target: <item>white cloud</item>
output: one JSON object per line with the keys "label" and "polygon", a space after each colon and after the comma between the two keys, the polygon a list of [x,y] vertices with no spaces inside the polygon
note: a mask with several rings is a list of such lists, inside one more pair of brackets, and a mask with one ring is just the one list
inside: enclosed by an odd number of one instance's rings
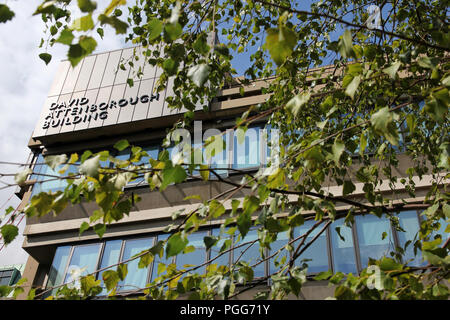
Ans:
{"label": "white cloud", "polygon": [[[49,53],[53,55],[51,63],[47,66],[38,56],[44,49],[37,48],[43,35],[44,24],[39,16],[31,16],[35,9],[43,1],[35,0],[9,2],[8,5],[16,14],[14,19],[0,26],[0,161],[25,163],[30,152],[27,146],[56,72],[59,61],[66,59],[67,47],[59,44],[49,49]],[[24,238],[18,240],[6,250],[0,251],[0,266],[13,263],[26,262],[25,255],[20,247]],[[104,32],[106,37],[102,42],[96,34],[99,45],[96,51],[106,51],[123,47],[123,43],[110,28]],[[8,201],[16,188],[0,189],[0,217],[6,207],[18,205],[20,201],[14,196]],[[0,173],[14,173],[20,170],[17,166],[0,165]],[[99,8],[103,8],[109,0],[99,0]],[[11,177],[8,181],[14,181]]]}

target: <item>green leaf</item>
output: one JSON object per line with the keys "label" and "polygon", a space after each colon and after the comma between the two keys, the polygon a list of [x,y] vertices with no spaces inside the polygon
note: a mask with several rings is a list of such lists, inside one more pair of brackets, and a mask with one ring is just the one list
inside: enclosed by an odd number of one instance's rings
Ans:
{"label": "green leaf", "polygon": [[22,185],[26,180],[28,176],[28,175],[32,173],[32,170],[29,168],[27,168],[22,171],[16,174],[14,178],[15,183],[19,185]]}
{"label": "green leaf", "polygon": [[380,262],[380,266],[379,264],[381,270],[384,271],[400,270],[402,269],[402,265],[398,263],[395,262],[392,258],[384,257],[383,257]]}
{"label": "green leaf", "polygon": [[383,72],[389,75],[391,79],[395,80],[396,79],[398,70],[401,65],[401,62],[399,61],[395,61],[390,67],[383,69]]}
{"label": "green leaf", "polygon": [[361,76],[357,76],[352,79],[352,80],[346,87],[345,94],[351,97],[351,99],[353,99],[357,89],[358,89],[359,85],[361,81]]}
{"label": "green leaf", "polygon": [[82,12],[90,12],[94,11],[97,7],[97,3],[89,0],[78,0],[78,6]]}
{"label": "green leaf", "polygon": [[182,29],[181,25],[177,22],[178,23],[169,23],[165,25],[164,29],[170,41],[174,41],[178,39],[181,35],[182,33]]}
{"label": "green leaf", "polygon": [[94,28],[94,24],[91,13],[87,15],[79,18],[74,21],[71,27],[71,29],[79,31],[86,31],[90,30]]}
{"label": "green leaf", "polygon": [[278,29],[272,28],[267,30],[267,34],[266,41],[263,47],[270,52],[271,57],[276,64],[279,65],[283,64],[286,59],[292,55],[295,46],[297,42],[297,36],[295,32],[286,27],[282,26]]}
{"label": "green leaf", "polygon": [[345,58],[355,56],[355,53],[353,49],[352,39],[352,35],[350,30],[347,29],[341,37],[340,37],[338,45],[339,51],[341,55]]}
{"label": "green leaf", "polygon": [[346,180],[345,179],[343,186],[343,194],[344,196],[352,193],[356,190],[356,188],[352,181]]}
{"label": "green leaf", "polygon": [[345,149],[345,144],[341,141],[336,139],[332,147],[333,160],[337,166],[338,164],[339,166],[339,160],[341,156]]}
{"label": "green leaf", "polygon": [[448,111],[448,107],[450,104],[450,97],[449,92],[447,88],[444,88],[440,90],[432,93],[431,98],[427,99],[424,109],[436,122],[443,123],[446,119],[446,115]]}
{"label": "green leaf", "polygon": [[101,27],[97,28],[97,32],[100,36],[102,40],[104,36],[104,32],[103,28],[99,28]]}
{"label": "green leaf", "polygon": [[7,245],[13,241],[16,237],[18,234],[18,227],[15,226],[10,224],[6,224],[1,227],[1,234],[3,238],[4,244]]}
{"label": "green leaf", "polygon": [[206,250],[208,250],[218,242],[218,239],[216,237],[212,236],[205,236],[204,239],[203,238],[205,244]]}
{"label": "green leaf", "polygon": [[102,289],[100,286],[101,282],[100,280],[95,280],[95,276],[93,275],[88,275],[90,276],[83,277],[80,279],[81,289],[85,296],[95,296],[100,293],[101,293]]}
{"label": "green leaf", "polygon": [[63,29],[61,33],[59,38],[56,41],[56,42],[68,45],[71,45],[74,38],[73,31],[69,29]]}
{"label": "green leaf", "polygon": [[169,238],[167,242],[166,250],[166,254],[167,258],[169,258],[173,256],[175,256],[183,251],[186,246],[188,242],[188,240],[187,239],[182,237],[180,233],[176,233]]}
{"label": "green leaf", "polygon": [[148,33],[148,37],[150,41],[155,39],[160,36],[161,33],[163,29],[163,25],[161,21],[155,18],[151,18],[147,25]]}
{"label": "green leaf", "polygon": [[206,36],[205,34],[201,34],[196,40],[193,44],[193,49],[198,53],[202,55],[205,55],[209,53],[210,47],[207,45]]}
{"label": "green leaf", "polygon": [[106,225],[101,223],[95,224],[93,228],[95,232],[99,237],[101,239],[106,231]]}
{"label": "green leaf", "polygon": [[163,63],[163,68],[167,73],[170,76],[175,75],[178,69],[178,63],[172,59],[170,58],[166,59],[165,59]]}
{"label": "green leaf", "polygon": [[380,135],[384,136],[390,143],[397,146],[398,144],[398,138],[399,140],[397,129],[394,122],[394,118],[393,113],[389,111],[389,107],[384,107],[374,114],[372,115],[371,120],[372,127],[374,131]]}
{"label": "green leaf", "polygon": [[119,264],[116,270],[120,280],[122,281],[125,280],[126,277],[128,273],[128,269],[127,264]]}
{"label": "green leaf", "polygon": [[127,140],[123,139],[123,140],[118,141],[114,146],[115,149],[119,151],[123,151],[124,150],[128,147],[129,147],[129,142]]}
{"label": "green leaf", "polygon": [[138,268],[146,268],[152,263],[154,259],[154,255],[149,252],[141,256],[138,264]]}
{"label": "green leaf", "polygon": [[115,16],[111,17],[108,17],[107,15],[101,14],[103,15],[99,15],[98,20],[100,21],[101,25],[103,25],[107,24],[114,28],[116,32],[116,34],[124,34],[126,33],[129,26],[126,22],[122,21],[116,17]]}
{"label": "green leaf", "polygon": [[175,165],[177,166],[166,168],[164,169],[162,173],[162,182],[160,188],[162,190],[163,190],[169,185],[173,183],[180,183],[184,181],[187,177],[187,175],[185,169],[179,165]]}
{"label": "green leaf", "polygon": [[83,55],[88,55],[92,53],[96,48],[97,47],[97,43],[95,39],[91,37],[87,36],[81,36],[80,39],[79,43],[82,48],[84,51]]}
{"label": "green leaf", "polygon": [[96,155],[95,157],[85,160],[80,166],[79,169],[80,173],[85,175],[87,176],[96,177],[98,174],[98,172],[100,164],[99,159],[100,161],[100,155]]}
{"label": "green leaf", "polygon": [[81,236],[85,231],[89,229],[90,226],[89,223],[85,222],[83,222],[80,227],[79,230],[79,236]]}
{"label": "green leaf", "polygon": [[107,270],[102,273],[102,277],[108,291],[109,291],[116,287],[118,283],[120,280],[119,276],[117,272],[113,270]]}
{"label": "green leaf", "polygon": [[310,92],[305,92],[295,96],[286,104],[286,108],[291,111],[292,114],[296,117],[297,117],[300,111],[302,106],[306,104],[310,99],[311,95]]}
{"label": "green leaf", "polygon": [[325,271],[321,272],[317,275],[314,278],[314,280],[318,281],[325,280],[329,279],[333,274],[332,271]]}
{"label": "green leaf", "polygon": [[204,64],[198,64],[200,65],[195,65],[190,68],[187,74],[187,75],[198,87],[202,87],[208,78],[210,72],[210,68],[208,65]]}
{"label": "green leaf", "polygon": [[0,23],[5,23],[10,20],[12,20],[15,15],[15,13],[14,12],[10,10],[8,6],[4,4],[0,4]]}
{"label": "green leaf", "polygon": [[47,66],[50,62],[52,58],[52,55],[47,53],[41,53],[40,55],[39,53],[39,58],[44,61]]}
{"label": "green leaf", "polygon": [[63,154],[61,155],[46,156],[44,159],[45,163],[52,169],[54,170],[59,166],[63,164],[67,163],[68,158],[67,155]]}
{"label": "green leaf", "polygon": [[218,218],[224,214],[226,210],[222,203],[221,203],[215,199],[213,199],[209,204],[209,211],[210,215],[214,218]]}
{"label": "green leaf", "polygon": [[81,46],[80,44],[73,44],[71,45],[70,45],[68,53],[68,58],[71,63],[72,67],[74,67],[83,59],[85,55],[85,51],[84,50]]}

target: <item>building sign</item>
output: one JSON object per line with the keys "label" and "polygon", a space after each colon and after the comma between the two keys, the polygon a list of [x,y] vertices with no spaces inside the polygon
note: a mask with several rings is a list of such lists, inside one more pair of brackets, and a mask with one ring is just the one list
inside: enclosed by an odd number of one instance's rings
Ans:
{"label": "building sign", "polygon": [[147,104],[150,102],[160,100],[160,93],[150,95],[146,94],[139,96],[127,98],[123,98],[117,101],[113,100],[109,102],[102,102],[98,104],[91,104],[89,98],[84,97],[80,99],[73,99],[68,101],[64,101],[60,103],[52,103],[49,109],[49,113],[45,116],[42,129],[61,127],[76,124],[99,120],[106,120],[108,117],[108,112],[113,109],[122,108],[129,106],[127,105],[134,106],[139,102],[143,104]]}

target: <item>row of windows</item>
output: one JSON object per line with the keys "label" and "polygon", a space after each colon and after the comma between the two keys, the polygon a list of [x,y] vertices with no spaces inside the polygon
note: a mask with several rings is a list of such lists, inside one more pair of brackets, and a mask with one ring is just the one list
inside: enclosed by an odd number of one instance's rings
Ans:
{"label": "row of windows", "polygon": [[0,285],[9,286],[11,286],[15,284],[20,279],[21,275],[19,271],[17,269],[13,268],[14,269],[9,269],[1,271],[0,272]]}
{"label": "row of windows", "polygon": [[[391,226],[389,219],[380,219],[372,215],[355,216],[355,225],[351,228],[344,225],[343,219],[337,220],[297,259],[296,264],[300,265],[306,259],[312,259],[308,263],[308,273],[313,274],[327,270],[356,273],[367,266],[369,257],[376,259],[386,256],[397,246],[404,246],[408,240],[413,240],[419,229],[419,217],[417,211],[406,211],[399,214],[400,225],[405,232],[395,232]],[[73,246],[62,246],[57,248],[49,274],[47,288],[70,282],[73,272],[79,272],[87,274],[128,259],[137,254],[151,247],[159,240],[167,240],[168,234],[163,234],[144,238],[124,240],[111,240],[99,243]],[[148,269],[138,269],[138,258],[128,264],[128,274],[125,280],[119,283],[119,291],[126,291],[144,287],[146,283],[155,279],[158,275],[157,271],[159,262],[176,264],[178,269],[182,269],[186,265],[198,265],[218,256],[220,249],[225,241],[224,236],[211,250],[206,250],[203,240],[205,236],[210,235],[219,236],[220,228],[208,229],[189,235],[189,245],[194,246],[196,250],[186,254],[181,254],[169,261],[164,258],[160,261],[158,256]],[[289,253],[285,249],[279,256],[259,264],[260,258],[259,242],[238,247],[239,243],[245,243],[258,239],[257,230],[252,228],[243,240],[237,241],[237,236],[233,236],[234,250],[217,258],[213,263],[220,265],[227,265],[238,260],[245,261],[252,265],[255,278],[263,277],[276,270],[276,263],[281,261],[284,255],[287,260]],[[286,245],[289,239],[286,233],[280,233],[276,241],[271,244],[271,250],[265,250],[266,257]],[[409,265],[421,265],[421,256],[415,256],[411,244],[407,249],[404,257],[405,261],[412,260]],[[294,231],[294,239],[311,228],[315,221],[308,221]],[[319,227],[310,234],[306,242],[315,237],[321,228]],[[195,272],[205,273],[207,268],[203,267]],[[340,226],[340,237],[334,229]],[[445,222],[441,227],[441,231],[445,230]],[[96,278],[102,279],[101,272]]]}
{"label": "row of windows", "polygon": [[[268,163],[271,155],[271,129],[265,129],[261,126],[255,126],[247,129],[243,143],[238,143],[237,135],[232,132],[228,132],[221,137],[225,143],[225,148],[211,157],[207,157],[207,151],[203,147],[201,163],[207,163],[213,168],[252,169],[256,169]],[[52,170],[49,166],[45,164],[43,155],[39,155],[36,162],[31,179],[39,181],[34,186],[32,195],[44,192],[63,190],[67,185],[66,181],[53,178],[51,176],[61,176],[56,170]],[[163,149],[157,144],[153,144],[142,148],[150,156],[141,158],[140,164],[149,164],[149,158],[157,159],[159,154]],[[131,150],[129,148],[115,155],[117,159],[124,160],[129,158]],[[182,148],[172,146],[167,149],[173,160],[177,153],[181,152]],[[73,166],[66,171],[65,176],[77,173],[77,167]],[[130,185],[142,184],[143,176],[131,182]],[[219,175],[228,175],[229,170],[216,170]],[[198,149],[202,147],[201,143],[195,144],[191,145],[193,149]],[[186,163],[190,157],[188,154],[182,153]],[[110,166],[109,160],[100,164],[104,167]],[[197,171],[193,175],[200,175]],[[210,174],[213,180],[214,175]]]}

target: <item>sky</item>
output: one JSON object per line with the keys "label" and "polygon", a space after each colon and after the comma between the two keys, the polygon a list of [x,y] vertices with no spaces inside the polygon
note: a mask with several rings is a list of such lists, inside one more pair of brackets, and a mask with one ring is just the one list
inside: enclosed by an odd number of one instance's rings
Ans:
{"label": "sky", "polygon": [[[44,29],[44,24],[40,17],[31,15],[41,2],[36,0],[7,1],[8,6],[16,13],[12,21],[0,24],[0,161],[15,162],[22,163],[26,162],[30,151],[27,146],[51,85],[60,61],[66,59],[67,47],[59,44],[49,49],[49,53],[54,57],[48,66],[37,56],[45,50],[38,48]],[[24,237],[20,237],[7,247],[0,250],[0,266],[25,263],[28,255],[21,249]],[[5,209],[11,206],[16,207],[21,201],[14,195],[15,187],[0,190],[0,219],[5,223],[7,219],[3,217]],[[100,52],[117,49],[124,46],[118,37],[105,37],[105,41],[100,41],[96,51]],[[15,173],[21,170],[18,166],[0,165],[0,173]],[[25,223],[24,218],[19,226],[22,233]],[[105,0],[98,0],[99,8],[103,7]]]}

